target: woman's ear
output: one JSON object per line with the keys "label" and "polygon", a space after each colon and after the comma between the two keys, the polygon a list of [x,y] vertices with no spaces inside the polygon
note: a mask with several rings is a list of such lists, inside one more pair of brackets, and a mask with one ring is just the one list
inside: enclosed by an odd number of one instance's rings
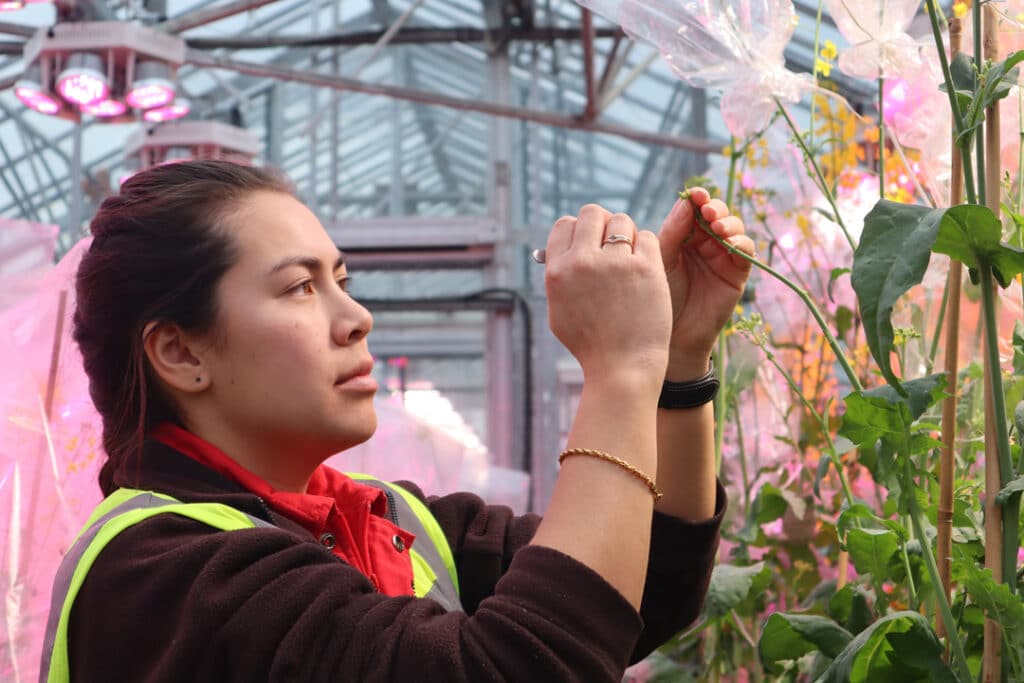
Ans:
{"label": "woman's ear", "polygon": [[150,322],[143,330],[143,349],[153,370],[160,379],[172,389],[186,393],[197,393],[208,387],[211,380],[208,370],[203,363],[203,354],[198,350],[197,340],[184,332],[178,325],[164,322]]}

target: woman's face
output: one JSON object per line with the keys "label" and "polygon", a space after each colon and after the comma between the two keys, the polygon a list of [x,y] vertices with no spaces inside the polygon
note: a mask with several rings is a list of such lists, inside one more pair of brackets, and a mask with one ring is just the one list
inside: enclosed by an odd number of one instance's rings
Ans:
{"label": "woman's face", "polygon": [[239,256],[236,263],[228,270],[218,287],[218,320],[207,355],[211,377],[208,398],[224,428],[262,447],[321,458],[367,440],[377,427],[373,399],[378,385],[370,374],[373,362],[365,339],[373,324],[371,314],[346,293],[348,275],[340,253],[312,212],[291,196],[270,191],[253,194],[225,220]]}

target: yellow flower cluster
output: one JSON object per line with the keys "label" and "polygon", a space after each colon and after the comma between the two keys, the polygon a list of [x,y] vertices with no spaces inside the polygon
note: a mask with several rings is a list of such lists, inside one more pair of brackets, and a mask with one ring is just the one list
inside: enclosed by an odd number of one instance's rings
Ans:
{"label": "yellow flower cluster", "polygon": [[962,18],[968,13],[969,7],[967,2],[960,1],[953,4],[953,10],[954,16],[958,18]]}
{"label": "yellow flower cluster", "polygon": [[837,49],[834,43],[830,40],[826,40],[824,46],[819,52],[819,56],[816,57],[814,70],[815,74],[819,74],[825,78],[830,77],[832,67],[837,54]]}

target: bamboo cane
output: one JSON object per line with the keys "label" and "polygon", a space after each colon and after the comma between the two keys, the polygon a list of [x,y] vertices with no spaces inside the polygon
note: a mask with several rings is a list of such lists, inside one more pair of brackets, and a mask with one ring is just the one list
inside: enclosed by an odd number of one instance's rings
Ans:
{"label": "bamboo cane", "polygon": [[[1002,561],[1003,550],[1002,527],[1002,508],[996,501],[996,496],[1002,486],[999,461],[997,457],[997,436],[995,432],[995,411],[992,379],[993,374],[1001,371],[999,367],[991,367],[988,355],[984,353],[985,467],[985,565],[992,570],[994,579],[998,584],[1003,582]],[[1000,212],[1000,126],[999,107],[997,102],[986,110],[985,127],[986,160],[985,177],[987,188],[986,205],[998,216]],[[986,619],[984,629],[983,668],[985,683],[995,683],[1002,680],[1001,653],[1001,630],[998,621]],[[984,55],[986,60],[999,60],[998,15],[990,4],[983,8],[984,25],[983,32]]]}
{"label": "bamboo cane", "polygon": [[[940,494],[937,517],[937,557],[943,592],[949,598],[951,587],[951,540],[953,509],[953,489],[955,466],[955,450],[957,399],[956,393],[958,370],[960,307],[962,276],[962,263],[950,258],[948,276],[948,292],[944,368],[947,378],[948,395],[943,404],[942,421],[942,447],[939,472]],[[954,137],[952,141],[952,169],[949,203],[953,207],[963,202],[964,187],[963,182],[962,155]],[[960,52],[962,35],[962,24],[959,18],[953,18],[949,25],[951,56],[955,57]],[[947,634],[944,624],[940,618],[936,624],[939,637],[943,637]]]}

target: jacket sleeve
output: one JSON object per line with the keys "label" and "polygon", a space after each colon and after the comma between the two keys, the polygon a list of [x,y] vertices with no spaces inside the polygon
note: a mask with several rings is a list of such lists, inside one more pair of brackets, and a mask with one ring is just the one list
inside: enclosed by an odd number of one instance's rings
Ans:
{"label": "jacket sleeve", "polygon": [[[654,512],[648,571],[640,614],[644,627],[630,661],[637,662],[693,622],[701,611],[713,568],[727,498],[723,486],[718,481],[715,515],[706,521],[694,523]],[[427,498],[413,483],[399,482],[403,486],[425,500],[444,531],[452,549],[459,576],[462,602],[467,612],[472,613],[481,600],[492,594],[499,579],[509,567],[514,555],[532,539],[542,517],[533,513],[516,517],[507,506],[488,506],[477,496],[467,493]]]}
{"label": "jacket sleeve", "polygon": [[529,546],[517,551],[489,597],[482,599],[473,613],[445,612],[433,600],[380,595],[360,572],[337,559],[317,543],[282,528],[260,528],[223,532],[172,514],[156,516],[122,532],[98,555],[70,612],[69,647],[72,681],[144,680],[149,681],[405,681],[459,683],[498,681],[577,681],[592,683],[619,682],[642,629],[641,620],[629,603],[599,575],[568,556],[548,548]]}

